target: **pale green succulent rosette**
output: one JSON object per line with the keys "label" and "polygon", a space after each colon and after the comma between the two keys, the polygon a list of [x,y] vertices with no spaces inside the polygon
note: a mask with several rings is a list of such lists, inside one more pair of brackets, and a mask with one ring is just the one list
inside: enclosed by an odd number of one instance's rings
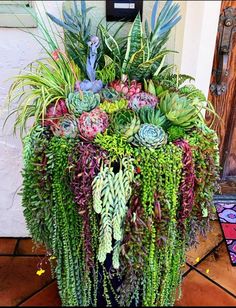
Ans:
{"label": "pale green succulent rosette", "polygon": [[77,91],[79,92],[74,92],[69,94],[67,99],[66,101],[67,107],[70,113],[74,114],[77,117],[83,113],[81,112],[89,112],[97,107],[100,103],[100,96],[98,93],[94,94],[94,93],[90,91],[86,91],[82,92],[83,91]]}
{"label": "pale green succulent rosette", "polygon": [[148,148],[157,148],[167,143],[167,136],[163,129],[160,127],[150,124],[142,124],[137,134],[135,134],[133,144],[139,146],[144,146]]}

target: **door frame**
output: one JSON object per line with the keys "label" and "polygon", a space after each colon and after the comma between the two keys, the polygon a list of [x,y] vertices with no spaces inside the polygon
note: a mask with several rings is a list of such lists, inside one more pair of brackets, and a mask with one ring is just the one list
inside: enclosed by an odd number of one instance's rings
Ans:
{"label": "door frame", "polygon": [[176,28],[175,39],[175,48],[180,54],[175,56],[175,64],[177,64],[180,69],[180,73],[189,75],[195,78],[195,86],[202,90],[206,97],[208,96],[215,47],[216,38],[217,34],[219,17],[220,13],[221,1],[177,1],[181,6],[181,11],[182,19]]}

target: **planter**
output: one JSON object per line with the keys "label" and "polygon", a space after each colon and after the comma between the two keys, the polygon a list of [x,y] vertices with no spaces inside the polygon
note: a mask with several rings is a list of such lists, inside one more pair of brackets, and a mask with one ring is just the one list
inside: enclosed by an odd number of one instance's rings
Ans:
{"label": "planter", "polygon": [[53,271],[55,271],[63,306],[131,306],[172,306],[176,298],[176,291],[180,289],[186,249],[195,243],[198,233],[207,230],[210,217],[214,210],[212,199],[216,190],[219,169],[218,140],[215,132],[206,126],[200,112],[204,108],[213,112],[210,106],[206,107],[204,95],[191,84],[186,84],[193,78],[183,75],[177,75],[170,66],[165,65],[165,55],[169,52],[163,47],[171,29],[179,20],[179,6],[168,1],[157,17],[157,1],[153,7],[152,28],[144,34],[139,14],[135,19],[125,44],[119,42],[101,24],[99,37],[89,35],[89,26],[85,18],[87,10],[83,0],[80,11],[76,6],[70,13],[72,17],[64,12],[64,23],[49,14],[52,20],[65,28],[65,52],[55,48],[56,43],[51,39],[49,46],[55,49],[46,61],[39,61],[31,66],[31,71],[17,77],[10,91],[10,99],[23,86],[27,86],[17,108],[16,126],[23,131],[28,119],[34,116],[34,124],[23,138],[24,152],[22,203],[27,224],[34,240],[46,246]]}

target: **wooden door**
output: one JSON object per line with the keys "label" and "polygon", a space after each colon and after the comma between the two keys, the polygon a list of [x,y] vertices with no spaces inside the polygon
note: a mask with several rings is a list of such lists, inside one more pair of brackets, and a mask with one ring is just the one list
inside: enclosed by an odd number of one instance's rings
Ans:
{"label": "wooden door", "polygon": [[[223,194],[236,194],[236,1],[222,1],[221,8],[221,12],[219,20],[219,25],[216,43],[211,82],[209,93],[209,99],[213,104],[220,118],[215,120],[213,123],[213,127],[217,132],[220,139],[220,158],[222,170],[221,175],[221,186]],[[207,113],[206,117],[208,124],[212,123],[213,117]]]}

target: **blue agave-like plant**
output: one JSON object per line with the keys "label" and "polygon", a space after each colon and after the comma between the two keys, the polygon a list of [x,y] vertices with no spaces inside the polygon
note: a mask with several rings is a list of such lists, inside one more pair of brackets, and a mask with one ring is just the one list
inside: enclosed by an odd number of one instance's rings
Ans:
{"label": "blue agave-like plant", "polygon": [[144,146],[148,148],[157,148],[167,143],[167,136],[165,132],[161,127],[151,124],[142,124],[138,132],[138,133],[135,134],[134,139],[134,144],[140,146]]}
{"label": "blue agave-like plant", "polygon": [[102,90],[103,84],[101,80],[96,80],[96,76],[97,58],[97,51],[100,44],[99,39],[97,36],[91,36],[89,42],[88,40],[88,45],[90,49],[88,57],[87,56],[86,70],[89,80],[85,80],[81,82],[77,82],[74,90],[91,91],[94,93],[97,93]]}

